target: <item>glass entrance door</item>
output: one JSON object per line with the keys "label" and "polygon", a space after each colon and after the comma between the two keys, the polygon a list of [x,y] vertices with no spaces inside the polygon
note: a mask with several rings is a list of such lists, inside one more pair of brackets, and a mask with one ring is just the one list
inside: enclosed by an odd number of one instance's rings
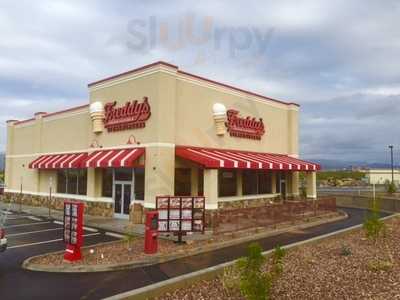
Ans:
{"label": "glass entrance door", "polygon": [[130,205],[132,198],[132,183],[130,182],[122,182],[116,181],[114,184],[114,214],[116,217],[125,218],[129,218],[129,213]]}

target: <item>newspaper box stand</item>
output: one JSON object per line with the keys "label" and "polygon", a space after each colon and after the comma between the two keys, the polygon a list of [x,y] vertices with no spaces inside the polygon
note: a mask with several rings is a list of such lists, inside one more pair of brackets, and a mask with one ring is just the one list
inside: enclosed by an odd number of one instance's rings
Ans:
{"label": "newspaper box stand", "polygon": [[158,212],[156,211],[149,211],[151,212],[146,212],[145,234],[145,245],[144,252],[147,254],[153,254],[157,253],[158,247]]}
{"label": "newspaper box stand", "polygon": [[84,204],[76,202],[64,202],[64,232],[63,239],[66,244],[66,250],[63,258],[69,261],[74,261],[82,259],[81,248],[83,244],[83,216]]}
{"label": "newspaper box stand", "polygon": [[156,199],[156,208],[158,212],[158,231],[161,233],[172,233],[178,236],[178,242],[182,242],[182,236],[190,232],[197,232],[204,233],[205,227],[205,198],[200,196],[158,196]]}

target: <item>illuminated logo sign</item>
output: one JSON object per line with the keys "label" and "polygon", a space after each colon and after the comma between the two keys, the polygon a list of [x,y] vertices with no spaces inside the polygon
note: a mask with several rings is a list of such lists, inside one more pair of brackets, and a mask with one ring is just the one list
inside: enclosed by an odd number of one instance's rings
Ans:
{"label": "illuminated logo sign", "polygon": [[244,138],[259,140],[261,139],[265,132],[264,124],[262,118],[257,119],[253,117],[253,118],[249,116],[245,118],[239,116],[239,111],[231,109],[227,111],[227,121],[225,124],[230,135],[230,136]]}
{"label": "illuminated logo sign", "polygon": [[108,132],[113,132],[132,129],[143,128],[145,127],[145,122],[150,118],[151,114],[151,108],[148,102],[148,97],[143,97],[142,103],[137,100],[132,101],[127,103],[121,107],[117,107],[117,101],[106,103],[104,107],[105,111],[105,116],[104,125]]}

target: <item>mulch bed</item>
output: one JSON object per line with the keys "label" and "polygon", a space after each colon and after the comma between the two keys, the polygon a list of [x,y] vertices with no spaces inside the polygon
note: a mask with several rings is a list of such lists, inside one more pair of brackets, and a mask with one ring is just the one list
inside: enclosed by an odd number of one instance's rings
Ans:
{"label": "mulch bed", "polygon": [[[123,240],[102,244],[88,248],[82,248],[83,260],[75,262],[68,262],[63,259],[63,253],[48,254],[34,258],[30,261],[30,264],[36,264],[50,266],[85,265],[107,265],[134,262],[153,256],[144,253],[144,238],[138,236],[129,241]],[[267,228],[255,228],[253,229],[227,234],[213,235],[209,240],[190,240],[187,244],[179,245],[170,240],[162,239],[158,239],[158,255],[178,254],[180,253],[184,254],[189,252],[195,248],[213,244],[217,244],[222,242],[244,237],[265,231],[272,230]],[[313,221],[325,220],[339,216],[342,213],[338,212],[336,213],[330,213],[302,221],[300,220],[296,221],[296,225],[303,224]],[[291,223],[283,223],[275,227],[278,229],[294,225]]]}
{"label": "mulch bed", "polygon": [[[361,230],[354,231],[336,238],[332,238],[316,243],[302,246],[289,250],[284,260],[284,270],[281,276],[275,283],[272,289],[271,299],[400,299],[400,217],[386,221],[388,227],[386,238],[382,238],[376,243],[365,238],[365,232]],[[200,299],[206,300],[217,299],[229,299],[233,300],[244,299],[239,292],[228,292],[223,288],[221,278],[217,278],[213,280],[199,282],[189,287],[172,292],[157,298],[157,300],[180,300],[185,299],[189,300]]]}

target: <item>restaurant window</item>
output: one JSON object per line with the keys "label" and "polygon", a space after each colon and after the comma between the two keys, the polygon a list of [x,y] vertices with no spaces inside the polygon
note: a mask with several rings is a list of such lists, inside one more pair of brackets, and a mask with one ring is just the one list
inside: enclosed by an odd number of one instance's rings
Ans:
{"label": "restaurant window", "polygon": [[218,175],[218,191],[219,197],[223,197],[236,196],[237,192],[237,175],[235,170],[219,170]]}
{"label": "restaurant window", "polygon": [[190,196],[191,194],[191,169],[187,168],[176,168],[175,171],[175,195],[184,196]]}
{"label": "restaurant window", "polygon": [[200,169],[199,167],[198,172],[198,196],[204,196],[204,169]]}
{"label": "restaurant window", "polygon": [[57,174],[57,193],[61,193],[64,194],[66,193],[67,181],[67,174],[66,170],[59,170]]}
{"label": "restaurant window", "polygon": [[87,195],[87,169],[84,170],[59,170],[57,174],[57,193],[69,194],[78,195]]}
{"label": "restaurant window", "polygon": [[258,194],[267,194],[272,193],[272,177],[271,172],[263,171],[259,171],[258,174]]}
{"label": "restaurant window", "polygon": [[112,197],[113,189],[113,169],[108,168],[102,170],[102,197],[107,197],[111,198]]}
{"label": "restaurant window", "polygon": [[262,171],[258,171],[244,170],[242,180],[243,191],[243,195],[267,194],[272,192],[271,185],[272,180],[270,172]]}
{"label": "restaurant window", "polygon": [[135,179],[134,182],[134,186],[135,200],[144,200],[145,188],[145,169],[143,168],[138,168],[134,170]]}
{"label": "restaurant window", "polygon": [[257,171],[245,170],[242,174],[242,179],[243,195],[254,195],[259,193],[258,190],[258,173]]}

